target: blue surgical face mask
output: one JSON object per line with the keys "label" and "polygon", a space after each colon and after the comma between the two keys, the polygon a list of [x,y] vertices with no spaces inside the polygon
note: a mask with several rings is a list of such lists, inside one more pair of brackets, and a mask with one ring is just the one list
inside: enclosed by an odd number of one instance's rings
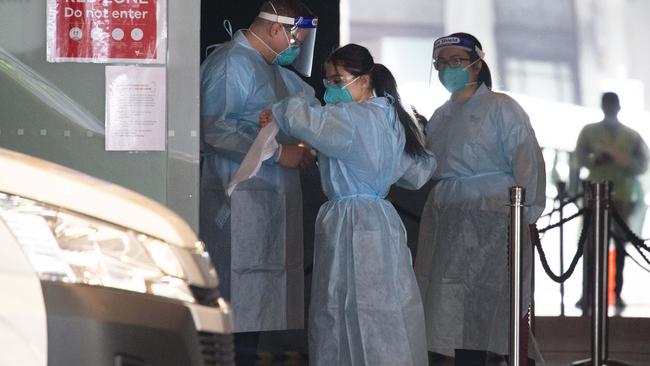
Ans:
{"label": "blue surgical face mask", "polygon": [[449,92],[453,93],[457,91],[462,90],[465,86],[469,84],[469,75],[468,68],[478,61],[477,60],[464,67],[446,67],[439,71],[439,79],[443,85]]}
{"label": "blue surgical face mask", "polygon": [[300,52],[300,48],[297,46],[292,46],[288,36],[285,31],[284,33],[285,38],[287,41],[288,47],[281,52],[277,54],[272,64],[277,65],[281,65],[285,66],[290,65],[295,61]]}
{"label": "blue surgical face mask", "polygon": [[298,56],[300,52],[300,48],[295,46],[290,46],[277,55],[276,56],[272,63],[274,65],[281,65],[286,66],[292,64]]}
{"label": "blue surgical face mask", "polygon": [[327,104],[334,104],[342,102],[352,102],[353,98],[350,92],[347,88],[349,85],[356,81],[360,77],[357,77],[348,83],[344,85],[332,85],[327,87],[324,95],[324,99]]}
{"label": "blue surgical face mask", "polygon": [[247,31],[255,37],[268,49],[276,55],[272,63],[274,65],[281,65],[285,66],[290,65],[295,61],[300,52],[300,46],[291,46],[291,43],[285,33],[285,36],[289,45],[286,49],[279,53],[275,52],[264,40],[251,30],[249,28]]}

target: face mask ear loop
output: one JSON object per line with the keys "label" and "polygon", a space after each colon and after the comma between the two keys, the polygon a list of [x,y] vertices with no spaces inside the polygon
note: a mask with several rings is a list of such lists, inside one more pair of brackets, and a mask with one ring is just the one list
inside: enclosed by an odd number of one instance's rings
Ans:
{"label": "face mask ear loop", "polygon": [[476,60],[475,61],[470,63],[470,64],[463,68],[465,70],[469,69],[469,68],[477,62],[483,59],[480,58]]}
{"label": "face mask ear loop", "polygon": [[268,1],[272,8],[276,16],[277,14],[278,16],[278,13],[272,1]]}
{"label": "face mask ear loop", "polygon": [[[268,1],[269,5],[271,6],[274,13],[277,17],[279,15],[276,8],[275,7],[272,1]],[[287,35],[286,36],[286,31],[285,34],[285,38],[286,38],[288,43],[288,47],[292,46],[291,45],[291,42]],[[277,52],[273,51],[274,52],[277,56]]]}
{"label": "face mask ear loop", "polygon": [[[224,29],[231,39],[233,35],[232,26],[229,20],[227,19],[223,21],[223,25]],[[212,49],[218,46],[218,44],[214,44],[206,47],[205,52],[205,57],[206,59]]]}
{"label": "face mask ear loop", "polygon": [[[469,69],[472,65],[479,61],[481,61],[483,60],[482,56],[484,56],[484,53],[477,47],[476,46],[477,53],[479,57],[478,59],[471,63],[466,67],[463,69],[465,70]],[[478,81],[472,81],[474,82],[469,82],[464,85],[467,85],[465,86],[478,84]],[[480,50],[480,54],[479,52]]]}
{"label": "face mask ear loop", "polygon": [[285,29],[283,25],[283,32],[285,36],[285,40],[286,39],[288,44],[287,48],[291,47],[292,46],[291,41],[287,35],[286,31],[286,27]]}
{"label": "face mask ear loop", "polygon": [[477,46],[475,46],[475,51],[481,60],[483,60],[485,57],[485,52],[482,50]]}
{"label": "face mask ear loop", "polygon": [[352,80],[348,83],[342,86],[343,89],[347,89],[347,87],[353,83],[361,77],[362,76],[358,76]]}
{"label": "face mask ear loop", "polygon": [[265,42],[259,37],[256,33],[249,29],[245,30],[247,31],[260,41],[265,47],[276,55],[276,58],[279,54],[275,51]]}
{"label": "face mask ear loop", "polygon": [[207,58],[207,57],[212,49],[218,46],[218,44],[212,44],[214,45],[207,46],[205,50],[205,58]]}
{"label": "face mask ear loop", "polygon": [[232,26],[229,20],[227,19],[223,21],[223,26],[226,32],[229,36],[231,39],[233,35]]}

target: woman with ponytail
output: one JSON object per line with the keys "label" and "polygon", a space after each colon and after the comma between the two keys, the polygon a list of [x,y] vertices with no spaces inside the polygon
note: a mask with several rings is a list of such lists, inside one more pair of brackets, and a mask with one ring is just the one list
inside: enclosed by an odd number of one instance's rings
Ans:
{"label": "woman with ponytail", "polygon": [[313,277],[309,321],[309,365],[383,365],[418,366],[427,364],[423,308],[413,269],[404,227],[394,207],[384,198],[393,183],[416,190],[429,180],[435,168],[435,159],[423,147],[421,133],[412,116],[403,108],[392,73],[385,66],[375,63],[367,48],[351,43],[334,51],[325,62],[326,106],[310,105],[308,99],[291,96],[259,115],[262,126],[274,120],[282,131],[305,142],[317,150],[323,189],[329,200],[321,208],[317,217]]}

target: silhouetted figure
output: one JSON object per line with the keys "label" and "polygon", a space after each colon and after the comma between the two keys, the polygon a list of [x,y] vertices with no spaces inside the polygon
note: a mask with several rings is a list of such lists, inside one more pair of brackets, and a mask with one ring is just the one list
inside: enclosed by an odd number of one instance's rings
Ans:
{"label": "silhouetted figure", "polygon": [[[575,151],[575,157],[578,168],[584,167],[589,170],[588,180],[596,182],[608,180],[613,182],[612,200],[614,207],[626,223],[634,209],[634,202],[640,201],[637,177],[646,171],[647,165],[648,150],[646,144],[637,132],[621,123],[617,117],[620,110],[620,103],[617,94],[611,92],[607,92],[602,95],[601,105],[604,115],[603,121],[587,125],[582,130],[578,139]],[[611,231],[616,248],[616,301],[618,306],[626,306],[621,298],[625,253],[624,249],[626,241],[625,235],[621,231],[616,224],[612,224]],[[583,270],[583,295],[576,305],[586,313],[591,300],[591,288],[592,248],[586,245]]]}

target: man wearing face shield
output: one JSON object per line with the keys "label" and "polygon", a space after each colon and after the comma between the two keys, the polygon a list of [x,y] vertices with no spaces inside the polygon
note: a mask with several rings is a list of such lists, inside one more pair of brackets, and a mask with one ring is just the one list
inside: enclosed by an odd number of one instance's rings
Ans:
{"label": "man wearing face shield", "polygon": [[[314,165],[314,156],[296,140],[283,135],[276,137],[280,146],[273,157],[265,162],[256,177],[240,183],[230,197],[226,195],[226,188],[253,142],[259,125],[259,113],[285,97],[299,95],[313,103],[320,103],[314,97],[314,90],[293,72],[281,66],[293,65],[295,71],[310,75],[317,20],[300,0],[272,0],[262,5],[258,16],[248,29],[236,32],[230,41],[217,46],[201,65],[201,121],[202,155],[200,236],[205,242],[219,275],[221,291],[234,307],[236,340],[246,339],[245,343],[256,346],[260,331],[300,329],[304,327],[302,202],[299,171]],[[238,364],[252,364],[253,360],[239,360]]]}
{"label": "man wearing face shield", "polygon": [[[433,58],[440,81],[451,94],[451,99],[436,110],[426,127],[428,149],[438,158],[438,168],[432,178],[435,184],[428,197],[422,213],[415,269],[424,305],[428,347],[431,352],[455,358],[455,365],[487,365],[490,358],[508,354],[510,303],[508,261],[509,188],[516,185],[526,187],[525,221],[533,224],[543,211],[545,204],[545,171],[543,157],[527,115],[517,102],[508,96],[491,90],[491,75],[484,58],[482,46],[476,38],[466,33],[457,33],[435,40]],[[530,303],[532,246],[524,245],[524,309]]]}

